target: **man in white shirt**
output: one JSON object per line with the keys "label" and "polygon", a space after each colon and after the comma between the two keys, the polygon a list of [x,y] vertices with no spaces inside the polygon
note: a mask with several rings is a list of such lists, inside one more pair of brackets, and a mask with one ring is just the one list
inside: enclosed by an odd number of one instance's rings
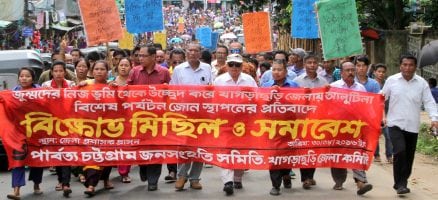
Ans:
{"label": "man in white shirt", "polygon": [[[187,61],[175,67],[171,78],[170,85],[210,85],[212,82],[212,77],[211,66],[207,64],[200,62],[201,52],[201,46],[196,43],[189,43],[187,50]],[[200,178],[199,178],[202,171],[203,163],[201,162],[190,162],[188,163],[178,164],[178,178],[175,184],[175,188],[179,191],[184,189],[184,186],[188,179],[190,180],[190,187],[193,189],[202,189],[202,186],[199,182]]]}
{"label": "man in white shirt", "polygon": [[394,183],[393,187],[399,195],[409,193],[410,189],[407,186],[407,181],[412,171],[413,162],[415,154],[417,140],[420,124],[420,115],[422,103],[424,108],[428,112],[432,122],[433,127],[438,128],[438,117],[437,108],[427,82],[421,77],[415,74],[417,63],[417,59],[413,56],[403,56],[400,60],[400,73],[391,76],[387,79],[383,88],[382,92],[389,101],[389,110],[385,122],[389,128],[390,137],[393,145],[394,157],[393,169]]}
{"label": "man in white shirt", "polygon": [[218,45],[216,49],[215,56],[216,56],[216,60],[213,61],[211,65],[215,70],[215,76],[217,76],[217,72],[226,64],[226,59],[228,55],[228,49],[226,46],[222,45]]}
{"label": "man in white shirt", "polygon": [[[248,86],[257,87],[256,81],[249,75],[242,72],[242,67],[243,59],[241,55],[237,54],[232,54],[228,56],[226,61],[228,69],[227,72],[217,77],[214,81],[213,85],[222,86]],[[237,189],[242,189],[242,177],[245,170],[222,169],[221,176],[224,186],[223,191],[228,195],[233,195],[234,191],[233,187]]]}
{"label": "man in white shirt", "polygon": [[[351,62],[345,61],[340,65],[341,75],[341,79],[337,81],[330,84],[333,87],[348,89],[356,91],[366,92],[366,88],[359,83],[355,81],[355,74],[356,70],[355,65]],[[366,174],[364,170],[357,170],[353,169],[353,177],[356,183],[357,187],[357,194],[362,195],[371,190],[372,190],[372,184],[367,183],[367,179]],[[346,179],[347,175],[347,169],[339,168],[332,168],[331,171],[332,177],[335,182],[334,190],[342,190],[343,188],[342,186]]]}

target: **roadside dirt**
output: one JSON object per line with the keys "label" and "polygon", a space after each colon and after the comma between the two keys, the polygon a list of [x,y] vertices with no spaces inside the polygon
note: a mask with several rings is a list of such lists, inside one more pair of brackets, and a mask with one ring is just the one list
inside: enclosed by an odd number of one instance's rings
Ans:
{"label": "roadside dirt", "polygon": [[[409,181],[409,187],[415,187],[418,191],[422,190],[426,193],[430,193],[438,196],[438,160],[430,156],[424,155],[417,151],[414,162],[413,171]],[[391,164],[386,163],[383,158],[380,164],[388,173],[392,174],[393,170]],[[422,113],[421,120],[424,123],[431,123],[427,113]],[[384,156],[384,139],[381,135],[380,142],[380,154]]]}

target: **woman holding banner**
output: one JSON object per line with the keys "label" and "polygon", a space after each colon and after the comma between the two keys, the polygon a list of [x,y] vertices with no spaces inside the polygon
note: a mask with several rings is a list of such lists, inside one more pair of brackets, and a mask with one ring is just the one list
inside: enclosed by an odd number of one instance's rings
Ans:
{"label": "woman holding banner", "polygon": [[[121,58],[118,65],[116,70],[118,74],[115,78],[115,80],[109,83],[109,85],[118,86],[126,86],[127,84],[127,80],[129,76],[129,74],[132,68],[132,64],[130,59],[127,57],[123,58]],[[124,183],[130,183],[131,181],[131,177],[130,179],[129,174],[131,167],[130,165],[121,165],[119,166],[118,167],[118,171],[121,177],[121,181]]]}
{"label": "woman holding banner", "polygon": [[[50,88],[54,89],[59,88],[69,88],[75,86],[75,82],[74,81],[70,81],[65,79],[65,75],[67,72],[66,65],[64,62],[60,61],[55,61],[52,65],[51,69],[50,70],[51,76],[54,77],[50,80],[43,83],[42,86],[44,88]],[[71,188],[70,187],[71,171],[71,167],[69,166],[59,166],[57,167],[56,168],[56,173],[58,177],[58,184],[55,188],[56,191],[63,191],[63,195],[64,197],[68,197],[72,192]]]}
{"label": "woman holding banner", "polygon": [[[19,85],[18,85],[12,90],[14,91],[31,89],[41,87],[38,85],[33,83],[35,79],[35,73],[32,69],[27,67],[24,67],[19,70],[18,75],[18,81]],[[11,199],[20,200],[20,187],[25,186],[25,166],[21,167],[17,167],[12,169],[12,186],[14,190],[13,194],[8,194],[6,198]],[[34,183],[34,195],[38,195],[42,194],[39,185],[42,181],[43,169],[42,167],[30,167],[29,181],[31,179]],[[0,99],[0,103],[1,101],[4,99]]]}
{"label": "woman holding banner", "polygon": [[[104,180],[104,189],[109,190],[114,188],[113,184],[110,182],[109,178],[112,168],[111,166],[104,167],[98,166],[92,165],[94,166],[86,166],[83,168],[86,179],[84,184],[87,189],[83,192],[90,197],[95,196],[95,188],[100,180]],[[108,80],[109,64],[105,61],[99,59],[92,67],[92,72],[94,79],[87,80],[80,83],[79,86],[93,85],[98,84],[108,84],[107,78]]]}

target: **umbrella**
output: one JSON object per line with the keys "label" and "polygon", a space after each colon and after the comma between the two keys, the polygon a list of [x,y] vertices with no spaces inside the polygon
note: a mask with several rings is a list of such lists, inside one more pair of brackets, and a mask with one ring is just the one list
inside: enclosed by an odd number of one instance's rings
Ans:
{"label": "umbrella", "polygon": [[189,40],[193,37],[191,35],[185,34],[183,35],[181,35],[180,38],[182,38],[184,40]]}
{"label": "umbrella", "polygon": [[215,30],[216,29],[219,28],[223,28],[224,24],[221,22],[216,22],[214,25]]}
{"label": "umbrella", "polygon": [[184,41],[180,38],[172,38],[170,41],[170,43],[181,43]]}
{"label": "umbrella", "polygon": [[418,66],[421,67],[432,65],[436,64],[438,61],[438,40],[434,40],[423,46],[423,47],[421,51],[420,50]]}
{"label": "umbrella", "polygon": [[221,29],[216,29],[216,33],[217,31],[220,35],[221,34],[224,32],[224,29],[219,28]]}
{"label": "umbrella", "polygon": [[222,35],[221,34],[220,39],[237,39],[237,36],[233,33],[226,33]]}

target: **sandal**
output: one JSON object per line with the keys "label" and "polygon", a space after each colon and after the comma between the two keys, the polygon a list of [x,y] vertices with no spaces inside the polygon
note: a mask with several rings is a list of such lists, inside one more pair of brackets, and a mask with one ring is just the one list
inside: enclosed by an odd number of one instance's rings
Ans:
{"label": "sandal", "polygon": [[44,193],[39,189],[34,189],[34,190],[33,194],[36,195],[40,195]]}
{"label": "sandal", "polygon": [[35,184],[34,186],[34,190],[33,194],[36,195],[41,195],[43,193],[40,188],[39,185],[40,184]]}
{"label": "sandal", "polygon": [[122,178],[122,183],[130,183],[131,182],[131,178],[129,176],[125,176],[123,177]]}
{"label": "sandal", "polygon": [[114,189],[114,185],[113,187],[112,183],[108,182],[107,181],[104,185],[104,189],[109,190]]}
{"label": "sandal", "polygon": [[18,196],[14,194],[8,194],[7,197],[8,199],[19,200],[21,199],[20,196]]}
{"label": "sandal", "polygon": [[55,167],[49,167],[49,171],[52,175],[56,175],[57,174],[56,169]]}
{"label": "sandal", "polygon": [[63,184],[59,184],[55,187],[55,191],[62,191],[63,190],[62,185]]}
{"label": "sandal", "polygon": [[343,188],[342,184],[335,184],[333,187],[334,190],[343,190]]}
{"label": "sandal", "polygon": [[95,187],[90,186],[93,188],[87,188],[86,192],[85,190],[84,193],[85,194],[89,196],[87,197],[91,197],[95,195],[96,194],[94,188]]}

